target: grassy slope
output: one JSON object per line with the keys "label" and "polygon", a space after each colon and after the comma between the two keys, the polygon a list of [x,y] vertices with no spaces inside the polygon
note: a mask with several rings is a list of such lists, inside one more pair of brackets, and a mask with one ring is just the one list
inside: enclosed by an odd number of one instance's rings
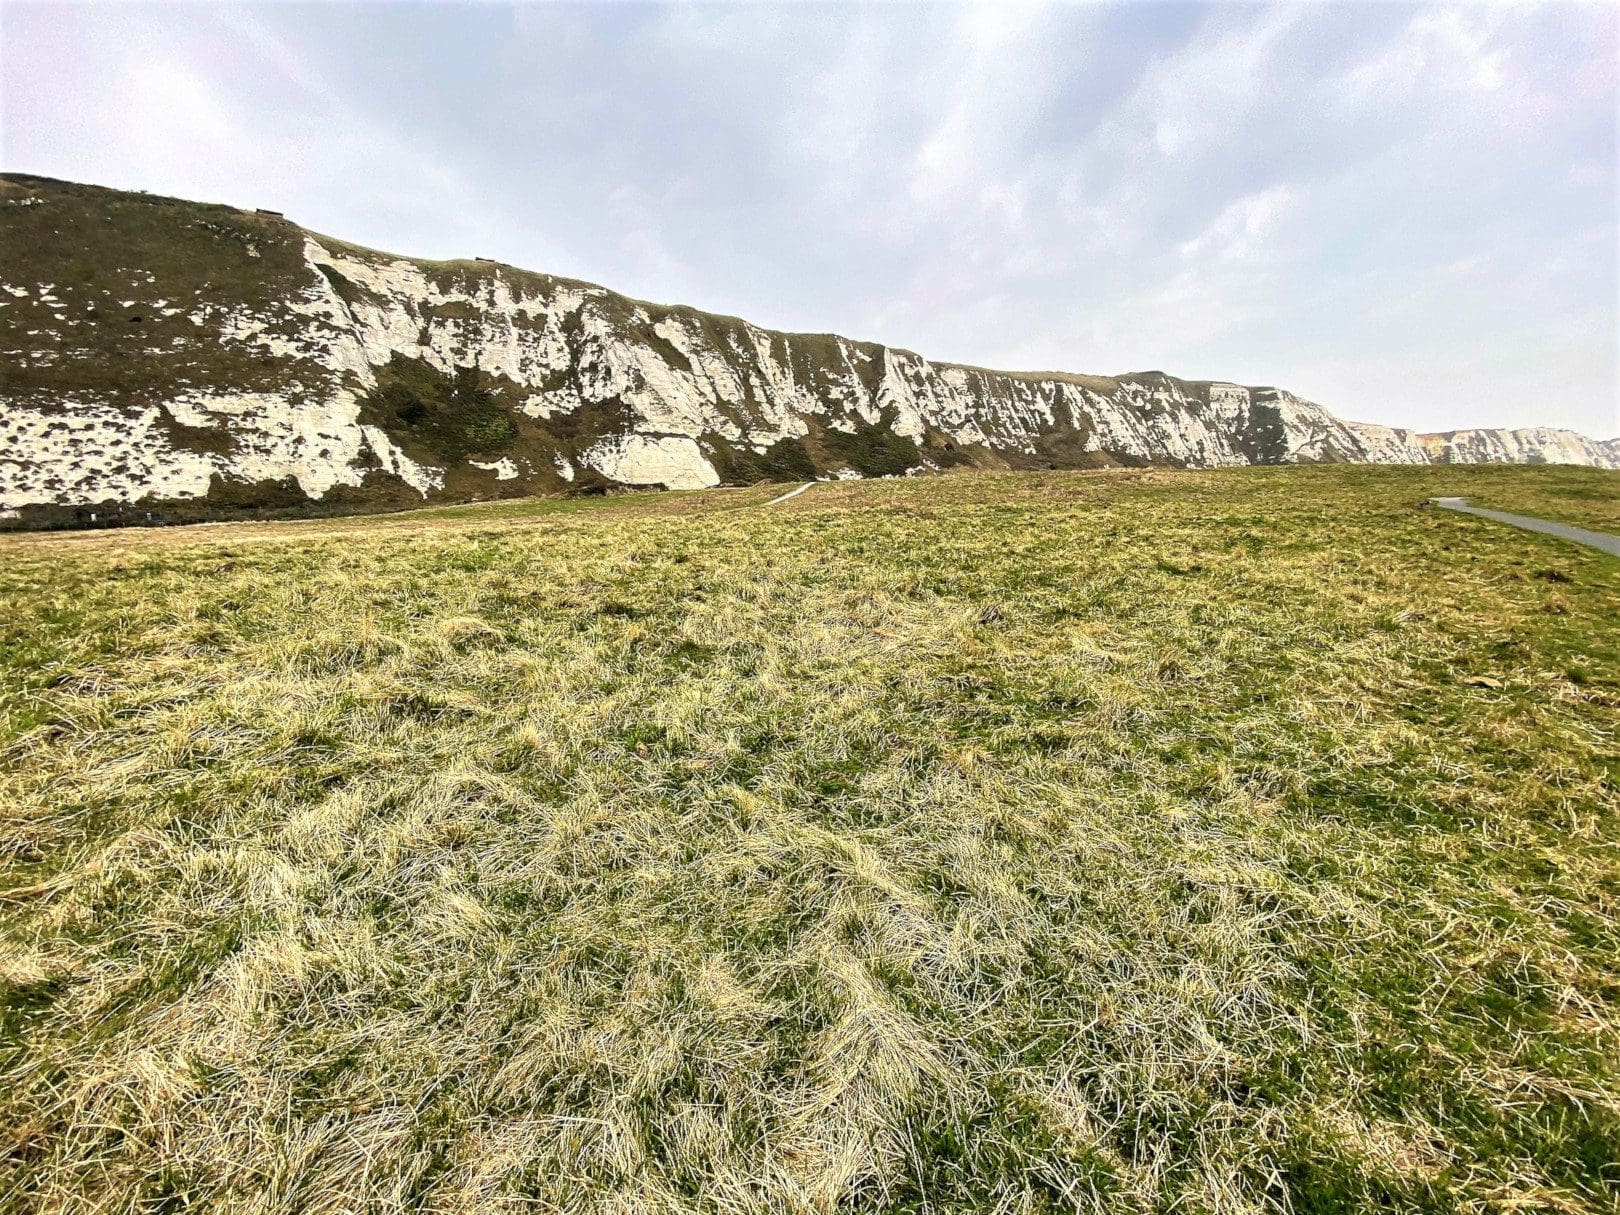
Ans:
{"label": "grassy slope", "polygon": [[1612,471],[1566,468],[1537,470],[1529,475],[1515,476],[1512,470],[1501,465],[1461,472],[1459,493],[1469,496],[1473,505],[1532,515],[1620,535],[1620,485]]}
{"label": "grassy slope", "polygon": [[[191,386],[226,392],[296,393],[296,381],[315,378],[251,347],[220,341],[217,326],[200,328],[188,318],[198,308],[267,310],[306,288],[309,272],[303,260],[303,232],[285,221],[224,206],[12,175],[0,178],[0,198],[32,195],[43,200],[38,206],[0,208],[5,252],[4,282],[31,287],[50,283],[59,307],[9,297],[0,318],[0,339],[10,347],[0,373],[0,388],[9,398],[57,409],[66,401],[89,399],[129,408],[165,402]],[[292,337],[298,326],[286,325],[270,331],[277,336]]]}
{"label": "grassy slope", "polygon": [[923,1210],[1610,1210],[1620,1151],[1616,712],[1620,701],[1620,562],[1551,540],[1415,505],[1431,493],[1568,502],[1617,476],[1573,471],[1338,468],[975,477],[826,486],[766,511],[757,491],[616,499],[604,510],[469,508],[376,520],[7,540],[0,580],[0,806],[7,806],[0,885],[0,1207],[9,1210]]}

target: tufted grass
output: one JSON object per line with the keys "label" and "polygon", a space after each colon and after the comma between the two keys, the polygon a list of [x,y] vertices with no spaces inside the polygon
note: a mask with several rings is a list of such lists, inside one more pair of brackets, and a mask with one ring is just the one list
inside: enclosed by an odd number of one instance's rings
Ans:
{"label": "tufted grass", "polygon": [[1474,470],[1475,476],[1462,478],[1461,484],[1474,486],[1477,499],[1474,504],[1546,518],[1613,534],[1620,534],[1620,493],[1616,489],[1614,471],[1569,468],[1524,470],[1526,475],[1515,477],[1507,475],[1511,470],[1491,468]]}
{"label": "tufted grass", "polygon": [[826,485],[771,509],[762,490],[625,498],[581,508],[509,503],[375,519],[6,539],[0,553],[0,1209],[9,1212],[758,1211],[1612,1211],[1620,1173],[1619,561],[1418,503],[1459,492],[1484,505],[1559,507],[1620,489],[1620,476],[1563,469],[1336,469],[994,476]]}

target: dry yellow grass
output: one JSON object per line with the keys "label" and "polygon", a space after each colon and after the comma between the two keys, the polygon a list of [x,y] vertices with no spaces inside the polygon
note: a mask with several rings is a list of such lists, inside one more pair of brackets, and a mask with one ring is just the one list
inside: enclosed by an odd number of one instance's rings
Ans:
{"label": "dry yellow grass", "polygon": [[1416,504],[1428,495],[1512,489],[1552,503],[1620,480],[1571,470],[1334,470],[987,477],[825,486],[765,510],[766,490],[626,499],[581,512],[518,504],[366,520],[4,541],[0,916],[0,1206],[9,1211],[1147,1211],[1612,1209],[1620,1154],[1615,719],[1620,700],[1620,562]]}

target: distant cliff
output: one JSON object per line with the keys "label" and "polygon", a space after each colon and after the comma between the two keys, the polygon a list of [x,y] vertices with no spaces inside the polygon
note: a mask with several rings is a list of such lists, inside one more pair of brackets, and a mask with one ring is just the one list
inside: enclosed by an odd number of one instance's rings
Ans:
{"label": "distant cliff", "polygon": [[276,215],[13,175],[0,180],[0,359],[0,505],[13,515],[96,508],[121,518],[149,510],[223,516],[263,510],[350,510],[628,485],[688,488],[765,479],[894,475],[954,467],[1039,468],[1158,463],[1197,466],[1314,461],[1423,462],[1558,462],[1620,467],[1620,444],[1549,429],[1424,434],[1343,420],[1282,390],[1178,379],[1155,371],[1117,376],[1007,373],[942,363],[868,341],[767,331],[740,319],[630,300],[600,287],[480,261],[425,262],[382,254],[312,233]]}

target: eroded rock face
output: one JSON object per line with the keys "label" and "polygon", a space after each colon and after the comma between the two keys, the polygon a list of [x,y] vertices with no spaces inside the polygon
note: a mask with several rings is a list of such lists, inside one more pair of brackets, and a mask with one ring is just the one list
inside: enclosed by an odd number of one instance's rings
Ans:
{"label": "eroded rock face", "polygon": [[672,489],[710,488],[720,483],[719,475],[694,439],[675,436],[652,436],[630,434],[603,439],[583,454],[582,462],[602,473],[611,480],[630,485],[659,485]]}
{"label": "eroded rock face", "polygon": [[[251,506],[255,485],[317,501],[339,493],[345,502],[463,499],[608,484],[694,488],[767,477],[886,475],[944,467],[1079,467],[1124,462],[1212,466],[1291,462],[1561,462],[1620,467],[1620,446],[1550,429],[1425,434],[1338,419],[1319,406],[1277,389],[1181,380],[1155,372],[1112,377],[1010,374],[931,362],[913,353],[828,335],[780,335],[736,319],[638,303],[598,287],[482,262],[425,263],[348,246],[270,216],[29,178],[0,179],[0,215],[9,248],[25,252],[0,268],[0,508],[191,499],[223,492]],[[390,377],[402,366],[449,378],[470,368],[510,422],[453,432],[425,427]]]}
{"label": "eroded rock face", "polygon": [[1620,467],[1620,442],[1595,443],[1574,432],[1551,428],[1529,428],[1514,430],[1473,429],[1417,436],[1433,463],[1484,463],[1488,462],[1594,464],[1606,467]]}

